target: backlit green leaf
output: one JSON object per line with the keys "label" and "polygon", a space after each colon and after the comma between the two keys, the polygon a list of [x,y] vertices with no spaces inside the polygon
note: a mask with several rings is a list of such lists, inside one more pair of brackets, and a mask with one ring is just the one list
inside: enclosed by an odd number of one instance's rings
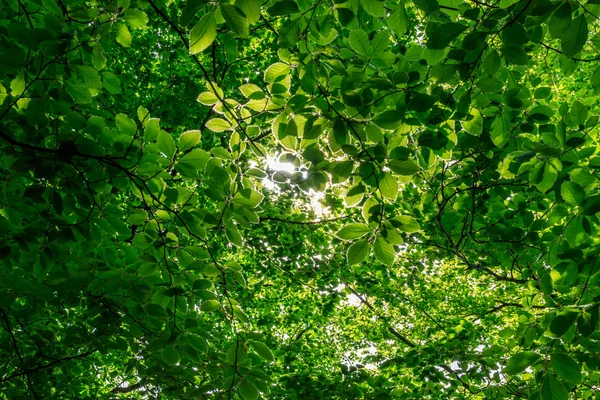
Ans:
{"label": "backlit green leaf", "polygon": [[202,52],[211,45],[216,37],[216,20],[214,14],[211,12],[202,17],[198,23],[193,27],[190,33],[190,50],[191,54],[196,54]]}

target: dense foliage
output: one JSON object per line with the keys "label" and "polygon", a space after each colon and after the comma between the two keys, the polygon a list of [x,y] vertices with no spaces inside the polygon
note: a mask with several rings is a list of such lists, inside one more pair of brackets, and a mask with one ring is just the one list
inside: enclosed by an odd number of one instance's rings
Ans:
{"label": "dense foliage", "polygon": [[3,0],[0,9],[0,399],[93,399],[116,398],[205,399],[508,399],[556,400],[598,398],[600,371],[600,282],[598,117],[600,82],[600,1],[594,0],[237,0]]}

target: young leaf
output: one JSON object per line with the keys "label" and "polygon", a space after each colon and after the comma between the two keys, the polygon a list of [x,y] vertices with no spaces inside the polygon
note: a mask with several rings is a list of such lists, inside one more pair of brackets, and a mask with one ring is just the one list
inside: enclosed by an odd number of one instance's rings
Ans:
{"label": "young leaf", "polygon": [[542,400],[568,400],[569,396],[567,391],[564,385],[557,379],[553,376],[548,374],[545,379],[541,389]]}
{"label": "young leaf", "polygon": [[129,47],[131,46],[132,38],[130,33],[129,30],[126,25],[122,23],[118,23],[117,26],[117,34],[116,41],[124,47]]}
{"label": "young leaf", "polygon": [[399,223],[398,229],[404,232],[410,233],[415,232],[420,230],[420,227],[416,219],[410,216],[401,215],[394,218],[393,221],[395,224]]}
{"label": "young leaf", "polygon": [[370,232],[370,230],[368,226],[364,224],[360,223],[352,223],[346,225],[335,234],[338,237],[345,240],[351,240],[359,238]]}
{"label": "young leaf", "polygon": [[215,104],[219,101],[219,99],[216,95],[209,91],[208,92],[204,92],[199,94],[197,101],[205,105],[210,106],[214,105]]}
{"label": "young leaf", "polygon": [[514,45],[505,45],[501,50],[503,57],[510,63],[516,65],[527,65],[529,62],[529,57],[522,47]]}
{"label": "young leaf", "polygon": [[388,25],[396,35],[401,36],[405,34],[408,28],[410,23],[404,4],[404,0],[401,0],[396,8],[390,15],[388,19]]}
{"label": "young leaf", "polygon": [[206,127],[212,131],[215,132],[222,132],[232,128],[231,127],[230,123],[226,120],[221,118],[213,118],[206,123]]}
{"label": "young leaf", "polygon": [[468,28],[466,25],[460,23],[452,22],[447,22],[439,25],[433,29],[433,31],[428,33],[428,40],[426,44],[427,48],[435,50],[438,49],[444,49],[465,30]]}
{"label": "young leaf", "polygon": [[588,28],[586,18],[583,12],[579,16],[572,20],[567,29],[562,36],[561,45],[561,49],[565,56],[570,57],[578,53],[583,49],[588,37]]}
{"label": "young leaf", "polygon": [[230,29],[234,32],[239,36],[243,38],[248,37],[249,33],[249,23],[247,18],[243,11],[237,7],[231,4],[221,3],[220,7],[222,15]]}
{"label": "young leaf", "polygon": [[400,175],[404,175],[408,176],[413,175],[420,171],[422,169],[414,161],[409,159],[405,160],[399,160],[393,159],[388,162],[387,166],[394,172]]}
{"label": "young leaf", "polygon": [[394,263],[395,257],[395,252],[394,247],[381,237],[378,237],[375,242],[373,248],[375,256],[379,261],[386,265],[390,266]]}
{"label": "young leaf", "polygon": [[197,351],[201,353],[207,352],[208,348],[208,347],[206,339],[198,335],[192,334],[188,334],[187,337],[188,343]]}
{"label": "young leaf", "polygon": [[482,133],[483,127],[483,119],[481,114],[478,109],[473,108],[470,112],[471,118],[470,120],[462,122],[462,125],[466,132],[472,135],[478,136]]}
{"label": "young leaf", "polygon": [[125,11],[124,18],[125,20],[132,29],[138,29],[144,27],[148,22],[148,17],[146,13],[137,9],[130,8]]}
{"label": "young leaf", "polygon": [[202,17],[190,32],[190,54],[196,54],[202,52],[211,45],[216,37],[216,21],[214,13],[210,12]]}
{"label": "young leaf", "polygon": [[490,135],[492,142],[498,147],[502,148],[508,141],[510,139],[511,129],[510,121],[506,115],[502,114],[501,116],[497,116],[492,123]]}
{"label": "young leaf", "polygon": [[561,195],[564,200],[569,204],[578,206],[582,204],[585,199],[585,193],[582,187],[576,183],[568,181],[565,181],[561,186]]}
{"label": "young leaf", "polygon": [[258,86],[254,84],[244,84],[239,87],[239,89],[246,98],[251,99],[261,99],[265,98],[265,95],[262,89]]}
{"label": "young leaf", "polygon": [[268,346],[261,342],[252,340],[248,342],[249,344],[256,352],[260,357],[269,362],[271,362],[275,359],[271,351]]}
{"label": "young leaf", "polygon": [[163,359],[167,364],[171,365],[175,365],[179,363],[180,361],[180,357],[178,352],[173,345],[168,345],[162,350],[161,355]]}
{"label": "young leaf", "polygon": [[575,360],[566,354],[562,353],[553,353],[551,356],[551,365],[553,368],[559,375],[561,377],[573,385],[576,385],[580,383],[582,379],[582,376],[580,366]]}
{"label": "young leaf", "polygon": [[267,9],[267,11],[271,17],[288,15],[298,13],[300,12],[298,6],[296,2],[291,0],[282,0],[277,2]]}
{"label": "young leaf", "polygon": [[170,159],[174,156],[176,148],[175,142],[173,138],[170,134],[165,131],[160,130],[162,131],[158,134],[157,143],[160,150],[162,152]]}
{"label": "young leaf", "polygon": [[179,140],[178,139],[179,145],[179,150],[183,152],[191,148],[192,148],[200,143],[201,133],[199,130],[190,130],[192,131],[187,131],[180,135]]}
{"label": "young leaf", "polygon": [[379,188],[381,195],[388,199],[393,200],[397,198],[399,191],[398,183],[392,173],[386,172],[381,172],[379,179]]}
{"label": "young leaf", "polygon": [[550,330],[553,334],[557,336],[561,336],[565,334],[573,324],[577,317],[578,313],[573,311],[563,311],[558,314],[552,321],[550,325]]}
{"label": "young leaf", "polygon": [[289,65],[280,62],[271,65],[267,68],[265,72],[264,77],[265,82],[270,83],[274,83],[281,80],[290,73],[290,69]]}
{"label": "young leaf", "polygon": [[400,127],[402,123],[402,119],[403,115],[400,111],[393,110],[389,110],[375,116],[372,120],[373,123],[383,129],[392,130],[396,129]]}
{"label": "young leaf", "polygon": [[253,383],[249,381],[244,377],[239,383],[238,388],[239,393],[241,398],[245,400],[257,400],[259,396],[259,392],[257,388]]}
{"label": "young leaf", "polygon": [[211,312],[216,310],[220,308],[221,304],[216,300],[207,300],[203,301],[200,307],[200,310],[206,312]]}
{"label": "young leaf", "polygon": [[514,375],[523,372],[527,368],[531,366],[540,359],[539,355],[533,352],[528,351],[516,354],[510,358],[503,372],[509,375]]}
{"label": "young leaf", "polygon": [[169,317],[164,307],[158,304],[151,303],[149,304],[148,304],[143,307],[146,313],[151,316],[159,318],[165,317]]}
{"label": "young leaf", "polygon": [[365,57],[370,57],[370,46],[369,39],[367,33],[362,30],[351,30],[349,37],[349,43],[352,49],[357,53]]}
{"label": "young leaf", "polygon": [[121,83],[119,78],[114,74],[105,70],[102,74],[102,79],[104,88],[111,94],[116,94],[121,93]]}
{"label": "young leaf", "polygon": [[370,248],[370,243],[366,240],[358,240],[350,246],[347,251],[347,261],[349,265],[357,264],[361,262],[368,256]]}

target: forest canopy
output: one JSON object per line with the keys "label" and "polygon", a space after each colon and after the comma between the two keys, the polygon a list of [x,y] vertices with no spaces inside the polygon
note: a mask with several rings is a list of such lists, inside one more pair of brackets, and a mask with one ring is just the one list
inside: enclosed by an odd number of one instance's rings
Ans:
{"label": "forest canopy", "polygon": [[600,0],[99,0],[5,0],[0,3],[0,399],[506,399],[555,400],[600,398],[600,298],[599,181]]}

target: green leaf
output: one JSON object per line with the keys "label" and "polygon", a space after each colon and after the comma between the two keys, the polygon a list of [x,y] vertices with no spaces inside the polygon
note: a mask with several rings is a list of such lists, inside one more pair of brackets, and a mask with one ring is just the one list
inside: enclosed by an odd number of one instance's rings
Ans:
{"label": "green leaf", "polygon": [[290,73],[290,69],[289,65],[282,63],[276,63],[271,65],[266,69],[264,77],[265,82],[270,83],[274,83],[281,80],[286,77]]}
{"label": "green leaf", "polygon": [[394,130],[400,127],[402,123],[402,118],[403,116],[401,112],[396,110],[389,110],[375,116],[372,120],[373,123],[383,129],[390,130]]}
{"label": "green leaf", "polygon": [[115,119],[115,123],[117,128],[120,135],[126,135],[132,137],[136,135],[137,130],[137,126],[134,120],[130,118],[124,114],[117,114]]}
{"label": "green leaf", "polygon": [[540,288],[542,292],[548,295],[552,294],[554,290],[553,281],[552,277],[550,273],[543,273],[540,280]]}
{"label": "green leaf", "polygon": [[472,135],[478,136],[482,133],[483,129],[483,119],[481,114],[478,109],[473,108],[470,112],[472,118],[467,121],[462,121],[462,125],[466,132]]}
{"label": "green leaf", "polygon": [[597,67],[592,74],[590,78],[590,83],[592,87],[597,91],[595,92],[600,92],[600,67]]}
{"label": "green leaf", "polygon": [[165,131],[161,130],[157,138],[157,143],[160,150],[163,153],[168,157],[166,158],[172,159],[174,155],[176,150],[176,146],[175,142],[173,138],[170,134]]}
{"label": "green leaf", "polygon": [[541,391],[542,400],[568,400],[569,398],[567,390],[561,382],[551,375],[547,375],[542,386]]}
{"label": "green leaf", "polygon": [[573,311],[564,311],[557,314],[555,318],[552,321],[550,325],[550,330],[553,334],[557,336],[561,336],[565,334],[571,327],[574,323],[577,317],[578,313]]}
{"label": "green leaf", "polygon": [[428,32],[428,40],[426,44],[427,48],[435,50],[436,49],[444,49],[464,31],[469,27],[460,23],[452,22],[447,22],[449,23],[444,23],[437,26],[430,32]]}
{"label": "green leaf", "polygon": [[439,4],[437,0],[413,0],[414,5],[425,12],[426,14],[430,14],[431,13],[439,10],[440,8]]}
{"label": "green leaf", "polygon": [[272,17],[288,15],[294,14],[300,12],[298,6],[296,2],[291,0],[283,0],[275,3],[266,10]]}
{"label": "green leaf", "polygon": [[143,307],[145,312],[149,315],[153,317],[161,318],[168,317],[168,315],[164,307],[158,304],[150,303]]}
{"label": "green leaf", "polygon": [[72,68],[76,71],[78,76],[88,88],[89,90],[96,89],[92,91],[92,94],[96,94],[103,86],[100,76],[97,70],[91,67],[87,66],[73,66]]}
{"label": "green leaf", "polygon": [[430,78],[435,82],[440,84],[443,83],[447,83],[451,81],[454,77],[459,68],[459,64],[437,64],[430,70]]}
{"label": "green leaf", "polygon": [[245,15],[242,10],[235,6],[230,4],[221,3],[220,7],[222,15],[226,22],[229,28],[239,36],[243,38],[248,37],[249,33],[249,23]]}
{"label": "green leaf", "polygon": [[513,45],[505,45],[501,50],[502,54],[506,61],[512,64],[517,65],[527,65],[529,62],[529,57],[523,48],[519,46]]}
{"label": "green leaf", "polygon": [[415,232],[420,230],[420,227],[416,219],[410,216],[401,215],[394,218],[393,221],[395,221],[398,229],[405,232],[410,233]]}
{"label": "green leaf", "polygon": [[373,248],[375,256],[379,261],[386,265],[390,266],[394,263],[395,257],[395,251],[393,246],[381,237],[378,237],[375,242]]}
{"label": "green leaf", "polygon": [[571,6],[568,2],[564,2],[561,6],[557,8],[550,18],[550,22],[548,25],[549,31],[552,37],[556,39],[562,38],[568,30],[571,23],[571,17],[572,13]]}
{"label": "green leaf", "polygon": [[551,96],[552,92],[551,88],[547,87],[539,87],[541,88],[537,88],[534,93],[534,98],[537,99],[545,99]]}
{"label": "green leaf", "polygon": [[245,312],[238,306],[234,305],[231,307],[233,315],[239,320],[244,323],[249,323],[249,319]]}
{"label": "green leaf", "polygon": [[116,41],[124,47],[131,47],[132,38],[130,33],[129,30],[126,25],[122,23],[118,23],[117,26],[117,32]]}
{"label": "green leaf", "polygon": [[578,206],[582,204],[585,199],[585,193],[582,187],[576,183],[567,181],[565,181],[561,186],[561,195],[564,200],[569,204]]}
{"label": "green leaf", "polygon": [[387,14],[384,6],[384,2],[380,0],[359,0],[364,10],[370,15],[377,18],[379,17],[383,17]]}
{"label": "green leaf", "polygon": [[261,342],[253,340],[252,340],[248,342],[248,343],[261,358],[271,363],[274,359],[273,353],[271,351],[268,346]]}
{"label": "green leaf", "polygon": [[216,300],[207,300],[203,301],[200,307],[200,310],[204,312],[211,312],[216,310],[220,308],[221,304]]}
{"label": "green leaf", "polygon": [[209,153],[201,149],[194,149],[189,153],[179,159],[179,161],[177,165],[181,165],[185,168],[190,168],[194,170],[203,170],[211,156]]}
{"label": "green leaf", "polygon": [[208,349],[208,347],[206,339],[198,335],[193,334],[189,334],[187,335],[186,335],[188,342],[195,350],[201,353],[205,353]]}
{"label": "green leaf", "polygon": [[579,364],[572,358],[566,354],[562,353],[553,353],[551,356],[551,366],[558,374],[561,377],[571,384],[573,385],[577,385],[581,383],[582,377],[581,370]]}
{"label": "green leaf", "polygon": [[388,199],[392,200],[396,200],[398,195],[399,189],[397,181],[391,173],[387,172],[381,172],[379,179],[379,188],[381,195]]}
{"label": "green leaf", "polygon": [[180,357],[178,352],[173,345],[168,345],[162,350],[161,355],[163,359],[167,364],[172,365],[177,365],[180,361]]}
{"label": "green leaf", "polygon": [[407,160],[401,160],[393,159],[388,162],[387,166],[394,172],[400,175],[404,175],[408,176],[413,175],[420,171],[422,169],[414,161],[409,159]]}
{"label": "green leaf", "polygon": [[261,13],[261,8],[262,0],[238,0],[234,3],[245,13],[247,20],[248,18],[249,25],[253,25],[260,19]]}
{"label": "green leaf", "polygon": [[579,16],[572,20],[567,29],[562,36],[561,43],[561,50],[565,56],[570,57],[580,52],[583,48],[588,38],[588,27],[584,12],[579,15]]}
{"label": "green leaf", "polygon": [[116,94],[121,93],[121,83],[119,78],[114,74],[105,70],[102,74],[103,85],[106,90],[111,94]]}
{"label": "green leaf", "polygon": [[214,105],[215,104],[219,101],[219,98],[214,94],[210,92],[204,92],[198,95],[197,101],[205,105],[210,106]]}
{"label": "green leaf", "polygon": [[7,92],[5,87],[0,83],[0,104],[1,106],[4,102],[7,96],[8,98]]}
{"label": "green leaf", "polygon": [[366,225],[361,223],[351,223],[346,225],[335,234],[338,237],[345,240],[351,240],[359,238],[370,232],[370,228]]}
{"label": "green leaf", "polygon": [[239,89],[246,98],[259,100],[265,98],[265,95],[263,90],[258,86],[254,84],[244,84],[239,87]]}
{"label": "green leaf", "polygon": [[261,193],[253,189],[247,188],[243,188],[238,191],[233,200],[233,204],[249,208],[253,208],[256,207],[263,201],[264,197]]}
{"label": "green leaf", "polygon": [[392,12],[387,20],[389,26],[391,30],[399,36],[403,36],[406,32],[408,28],[410,23],[404,4],[404,0],[400,0],[399,4],[393,12]]}
{"label": "green leaf", "polygon": [[541,358],[538,354],[533,352],[527,351],[516,354],[509,359],[507,365],[502,372],[509,375],[514,375],[523,372],[527,368],[531,366]]}
{"label": "green leaf", "polygon": [[547,161],[545,162],[541,162],[534,166],[530,172],[529,177],[530,181],[543,193],[545,193],[552,188],[558,176],[557,172],[553,164]]}
{"label": "green leaf", "polygon": [[240,380],[238,386],[238,390],[241,398],[245,400],[257,400],[259,396],[259,392],[257,388],[253,383],[248,381],[245,377]]}
{"label": "green leaf", "polygon": [[357,53],[365,57],[370,57],[370,46],[369,39],[367,33],[362,30],[351,30],[349,37],[349,44],[352,49]]}
{"label": "green leaf", "polygon": [[212,131],[215,132],[222,132],[231,129],[231,125],[230,124],[227,120],[220,118],[213,118],[206,123],[206,127]]}
{"label": "green leaf", "polygon": [[243,247],[243,240],[238,230],[235,225],[229,223],[226,227],[225,232],[226,236],[230,243],[231,243],[239,247]]}
{"label": "green leaf", "polygon": [[504,9],[509,7],[520,2],[522,0],[500,0],[500,8]]}
{"label": "green leaf", "polygon": [[125,11],[124,18],[128,25],[133,29],[138,29],[144,27],[148,22],[148,17],[145,12],[132,8],[130,8]]}
{"label": "green leaf", "polygon": [[584,337],[588,337],[595,332],[598,324],[598,310],[591,310],[591,312],[581,312],[577,320],[577,329],[580,334]]}
{"label": "green leaf", "polygon": [[501,66],[501,59],[499,55],[496,50],[492,49],[488,53],[485,58],[482,65],[484,70],[490,77],[495,75]]}
{"label": "green leaf", "polygon": [[144,264],[138,268],[138,276],[141,277],[146,277],[151,276],[156,272],[157,268],[156,264],[152,264],[148,263],[149,264]]}
{"label": "green leaf", "polygon": [[190,130],[182,133],[178,140],[178,144],[179,150],[183,152],[194,147],[200,143],[201,135],[201,131],[197,130]]}
{"label": "green leaf", "polygon": [[202,17],[198,23],[194,26],[190,32],[190,54],[196,54],[202,52],[213,43],[217,33],[216,21],[214,13],[210,12]]}
{"label": "green leaf", "polygon": [[72,97],[75,103],[82,104],[87,104],[92,102],[92,97],[90,92],[87,86],[82,82],[72,77],[68,80],[66,82],[65,88],[67,93]]}
{"label": "green leaf", "polygon": [[349,265],[357,264],[361,262],[368,256],[370,248],[370,243],[366,240],[358,240],[348,247],[346,257],[347,255],[347,261]]}
{"label": "green leaf", "polygon": [[491,139],[494,144],[498,147],[503,147],[507,143],[510,138],[511,130],[511,125],[509,120],[506,115],[502,114],[501,116],[497,116],[492,123],[490,134]]}
{"label": "green leaf", "polygon": [[375,55],[381,54],[386,51],[390,42],[390,32],[386,29],[382,29],[376,34],[371,43],[371,48],[370,52]]}
{"label": "green leaf", "polygon": [[584,125],[587,119],[588,115],[588,111],[587,107],[580,102],[581,101],[576,100],[571,107],[569,114],[570,114],[571,118],[576,125]]}

